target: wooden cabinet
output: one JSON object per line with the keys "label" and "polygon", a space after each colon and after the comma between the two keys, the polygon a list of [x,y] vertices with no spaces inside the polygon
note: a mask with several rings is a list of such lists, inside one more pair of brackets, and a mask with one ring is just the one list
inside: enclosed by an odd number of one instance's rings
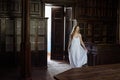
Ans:
{"label": "wooden cabinet", "polygon": [[[21,53],[20,54],[21,49],[20,51],[21,39],[21,18],[16,18],[12,19],[8,18],[4,18],[0,19],[0,46],[1,44],[0,49],[0,64],[3,65],[11,65],[9,66],[14,65],[12,66],[17,65],[19,64],[18,60],[19,62],[19,56]],[[47,18],[31,18],[30,21],[30,39],[32,58],[32,65],[35,66],[47,66]]]}
{"label": "wooden cabinet", "polygon": [[31,47],[32,57],[31,55],[32,59],[32,65],[34,66],[45,67],[46,66],[47,68],[47,18],[37,18],[39,19],[33,18],[35,19],[31,19],[30,24],[30,37]]}
{"label": "wooden cabinet", "polygon": [[[117,45],[112,45],[114,44],[118,44],[117,41],[118,34],[117,25],[117,16],[118,0],[114,1],[115,0],[77,0],[77,2],[74,9],[75,9],[75,19],[77,19],[78,23],[78,24],[80,27],[80,31],[82,35],[83,39],[84,42],[89,43],[93,43],[97,45],[95,46],[90,46],[91,49],[92,47],[92,53],[90,54],[88,54],[89,57],[88,61],[89,65],[105,64],[112,63],[120,62],[120,57],[118,57],[120,52],[119,50],[119,46]],[[96,48],[99,51],[95,51]]]}
{"label": "wooden cabinet", "polygon": [[[31,53],[32,57],[31,55],[32,60],[31,63],[32,61],[32,66],[38,66],[40,67],[47,66],[47,18],[36,18],[34,17],[30,19],[30,39]],[[21,20],[22,19],[18,18],[16,20],[16,46],[18,54],[21,54],[19,53],[20,51],[21,37]]]}
{"label": "wooden cabinet", "polygon": [[88,60],[88,65],[92,66],[90,65],[94,66],[97,65],[110,64],[119,63],[120,61],[120,53],[119,55],[120,51],[120,45],[116,44],[96,44],[98,45],[93,44],[89,44],[89,46],[87,43],[87,47],[89,47]]}
{"label": "wooden cabinet", "polygon": [[5,18],[1,18],[0,21],[0,47],[1,45],[0,50],[0,65],[3,66],[3,65],[8,66],[16,66],[17,65],[17,61],[16,58],[17,60],[16,47],[16,43],[15,39],[16,41],[15,36],[15,19]]}
{"label": "wooden cabinet", "polygon": [[95,22],[81,21],[80,21],[79,25],[81,29],[80,30],[80,31],[83,36],[84,41],[86,42],[90,42],[98,44],[103,43],[116,43],[116,32],[115,34],[116,30],[116,24],[114,22],[110,22],[109,25],[106,21],[106,23],[100,22],[96,22],[95,20]]}
{"label": "wooden cabinet", "polygon": [[75,14],[78,21],[80,18],[102,18],[106,17],[107,18],[112,18],[110,17],[115,18],[116,17],[117,11],[116,12],[118,5],[118,0],[114,1],[115,0],[85,0],[87,1],[83,0],[77,0],[76,3],[75,11],[76,9]]}
{"label": "wooden cabinet", "polygon": [[83,36],[84,41],[88,42],[97,43],[97,44],[100,43],[115,43],[117,42],[116,38],[117,26],[117,5],[118,7],[117,1],[119,0],[113,1],[115,0],[85,0],[87,1],[83,0],[77,0],[77,2],[75,8],[75,18],[76,18],[81,29],[81,32]]}
{"label": "wooden cabinet", "polygon": [[[9,0],[11,1],[5,0],[0,0],[0,65],[6,66],[9,65],[9,66],[14,65],[12,66],[20,64],[19,62],[21,47],[20,49],[21,43],[21,36],[22,32],[21,30],[22,22],[21,11],[22,7],[21,0]],[[42,1],[36,0],[31,0],[30,3],[31,7],[30,5],[30,41],[32,56],[32,61],[31,61],[33,66],[47,66],[47,18],[45,18],[43,17],[44,9],[44,4],[40,2]]]}

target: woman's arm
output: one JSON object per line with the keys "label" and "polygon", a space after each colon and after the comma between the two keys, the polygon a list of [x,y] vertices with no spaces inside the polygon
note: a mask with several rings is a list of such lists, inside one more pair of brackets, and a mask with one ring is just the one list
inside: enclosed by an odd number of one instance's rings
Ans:
{"label": "woman's arm", "polygon": [[80,40],[80,42],[84,49],[87,50],[87,48],[85,46],[84,42],[83,42],[81,34],[79,34]]}

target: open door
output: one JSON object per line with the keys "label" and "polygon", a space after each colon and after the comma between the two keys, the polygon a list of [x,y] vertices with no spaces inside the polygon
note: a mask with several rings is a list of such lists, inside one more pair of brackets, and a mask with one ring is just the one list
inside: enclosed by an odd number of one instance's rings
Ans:
{"label": "open door", "polygon": [[52,21],[51,32],[52,32],[51,37],[51,59],[62,60],[63,59],[64,51],[64,7],[60,6],[54,6],[56,7],[52,7],[52,19],[51,17]]}
{"label": "open door", "polygon": [[65,60],[69,61],[68,60],[68,48],[69,36],[72,29],[72,24],[73,26],[72,21],[72,7],[66,7],[64,8],[65,10],[65,14],[66,12],[65,17]]}

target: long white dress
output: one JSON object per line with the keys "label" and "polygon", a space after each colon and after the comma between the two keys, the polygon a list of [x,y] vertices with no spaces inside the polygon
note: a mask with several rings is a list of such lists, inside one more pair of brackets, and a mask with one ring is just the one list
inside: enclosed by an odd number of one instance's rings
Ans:
{"label": "long white dress", "polygon": [[69,61],[72,68],[81,67],[83,67],[81,66],[87,63],[87,50],[86,50],[81,46],[79,37],[73,37],[73,40],[72,38],[70,49],[68,50],[69,54]]}

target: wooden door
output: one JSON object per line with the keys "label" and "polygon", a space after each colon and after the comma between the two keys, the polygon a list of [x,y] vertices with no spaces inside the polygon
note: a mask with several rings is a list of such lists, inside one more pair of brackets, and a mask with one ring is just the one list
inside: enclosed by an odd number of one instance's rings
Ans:
{"label": "wooden door", "polygon": [[32,18],[30,22],[30,36],[31,48],[32,62],[32,66],[39,67],[47,67],[47,18]]}
{"label": "wooden door", "polygon": [[67,47],[68,49],[69,36],[72,29],[72,7],[66,7],[65,10],[65,60],[68,60],[68,50]]}
{"label": "wooden door", "polygon": [[52,7],[52,19],[51,17],[52,21],[52,26],[51,29],[52,27],[51,31],[52,29],[51,33],[52,31],[51,36],[51,59],[54,59],[59,60],[63,59],[64,51],[64,8],[60,6],[56,6],[58,7]]}
{"label": "wooden door", "polygon": [[3,18],[1,19],[0,20],[0,65],[3,67],[7,67],[5,66],[9,67],[7,66],[13,67],[17,66],[17,59],[16,48],[15,43],[16,45],[15,32],[15,19],[7,18]]}

